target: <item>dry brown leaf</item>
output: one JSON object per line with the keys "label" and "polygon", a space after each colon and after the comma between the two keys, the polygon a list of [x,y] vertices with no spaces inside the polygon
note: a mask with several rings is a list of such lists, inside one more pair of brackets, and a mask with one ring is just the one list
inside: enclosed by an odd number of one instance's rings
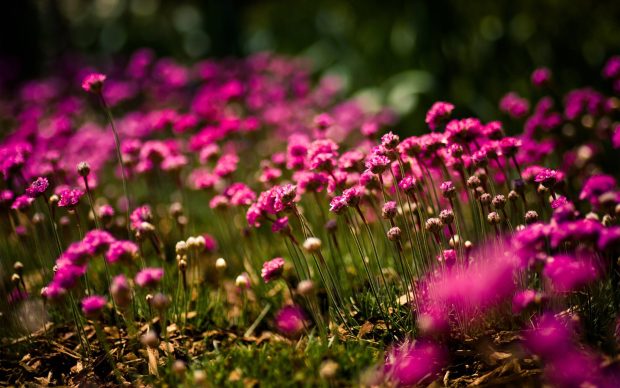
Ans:
{"label": "dry brown leaf", "polygon": [[371,322],[367,321],[361,326],[359,330],[358,337],[360,339],[364,337],[365,335],[369,333],[373,330],[374,326]]}
{"label": "dry brown leaf", "polygon": [[158,371],[159,351],[155,348],[147,347],[148,363],[149,374],[156,376],[159,376]]}
{"label": "dry brown leaf", "polygon": [[166,341],[161,341],[159,347],[160,349],[168,354],[173,354],[174,352],[174,348],[173,344],[165,342]]}
{"label": "dry brown leaf", "polygon": [[242,375],[241,370],[238,368],[230,372],[228,380],[232,382],[236,382],[240,380]]}

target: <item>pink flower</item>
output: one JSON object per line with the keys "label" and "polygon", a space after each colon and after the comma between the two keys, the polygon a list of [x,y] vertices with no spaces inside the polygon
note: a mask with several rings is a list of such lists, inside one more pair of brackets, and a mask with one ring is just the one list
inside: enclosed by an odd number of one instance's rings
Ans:
{"label": "pink flower", "polygon": [[539,87],[543,86],[547,84],[551,81],[551,76],[552,76],[551,72],[548,68],[542,67],[534,70],[531,76],[531,81],[534,86]]}
{"label": "pink flower", "polygon": [[529,103],[526,99],[522,98],[514,92],[510,92],[503,97],[500,101],[499,107],[501,111],[508,114],[514,118],[521,118],[525,116],[529,110]]}
{"label": "pink flower", "polygon": [[148,267],[141,270],[135,277],[135,281],[140,287],[147,288],[153,288],[157,287],[163,277],[164,273],[164,268],[158,268]]}
{"label": "pink flower", "polygon": [[115,263],[121,261],[130,263],[137,255],[139,250],[137,245],[130,241],[123,241],[115,241],[110,244],[108,249],[105,255],[106,260],[110,263]]}
{"label": "pink flower", "polygon": [[126,307],[131,303],[132,295],[131,288],[127,279],[125,275],[121,274],[114,277],[110,286],[110,293],[113,299],[117,306],[122,307]]}
{"label": "pink flower", "polygon": [[104,82],[106,79],[106,75],[99,73],[91,73],[84,78],[82,82],[82,89],[87,92],[94,93],[101,93]]}
{"label": "pink flower", "polygon": [[513,313],[518,314],[520,313],[531,305],[536,302],[537,295],[536,291],[530,289],[518,292],[513,298],[512,305],[512,309]]}
{"label": "pink flower", "polygon": [[100,230],[92,230],[87,233],[84,237],[82,241],[88,250],[91,255],[96,255],[105,252],[111,244],[115,242],[115,240],[110,233]]}
{"label": "pink flower", "polygon": [[445,362],[445,351],[438,346],[428,342],[418,342],[413,345],[409,344],[405,344],[397,348],[393,349],[388,353],[385,368],[386,374],[400,385],[407,386],[412,386],[420,384],[426,379],[433,380],[441,370]]}
{"label": "pink flower", "polygon": [[58,207],[65,207],[71,209],[75,208],[78,204],[80,199],[84,194],[83,190],[77,189],[65,189],[60,192],[60,199],[58,203]]}
{"label": "pink flower", "polygon": [[19,195],[14,201],[11,206],[11,208],[15,210],[24,211],[28,209],[32,204],[34,202],[34,198],[28,195]]}
{"label": "pink flower", "polygon": [[34,198],[43,195],[45,191],[46,191],[49,185],[49,183],[48,179],[43,177],[39,177],[33,182],[31,184],[27,189],[26,187],[26,194],[29,196]]}
{"label": "pink flower", "polygon": [[93,295],[83,298],[81,301],[82,311],[87,318],[93,319],[99,317],[105,306],[107,302],[106,298],[102,296],[98,295]]}
{"label": "pink flower", "polygon": [[431,107],[427,113],[425,121],[431,130],[435,130],[449,119],[452,112],[454,108],[454,105],[446,102],[435,102]]}
{"label": "pink flower", "polygon": [[372,173],[380,175],[387,169],[391,162],[389,158],[383,155],[373,154],[367,158],[365,165],[367,169],[371,171]]}
{"label": "pink flower", "polygon": [[278,257],[264,263],[261,272],[261,276],[266,283],[279,278],[283,271],[285,262],[283,258]]}
{"label": "pink flower", "polygon": [[292,337],[298,335],[304,330],[306,317],[301,308],[294,305],[289,305],[282,308],[277,314],[275,318],[277,329],[284,334]]}
{"label": "pink flower", "polygon": [[566,255],[557,255],[547,260],[543,273],[552,283],[554,290],[561,292],[569,292],[577,289],[595,280],[598,275],[597,271],[591,259],[584,257],[577,258]]}

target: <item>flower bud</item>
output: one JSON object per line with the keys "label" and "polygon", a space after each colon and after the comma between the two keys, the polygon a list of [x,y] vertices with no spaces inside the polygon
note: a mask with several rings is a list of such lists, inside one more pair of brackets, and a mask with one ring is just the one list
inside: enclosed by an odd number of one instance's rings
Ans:
{"label": "flower bud", "polygon": [[23,267],[24,269],[23,263],[19,262],[21,261],[16,261],[13,266],[14,272],[21,276],[23,273]]}
{"label": "flower bud", "polygon": [[77,165],[77,171],[79,175],[83,177],[87,177],[90,173],[91,169],[89,164],[87,162],[83,161]]}
{"label": "flower bud", "polygon": [[180,241],[176,243],[175,250],[177,255],[185,255],[187,252],[188,248],[188,244],[184,241]]}
{"label": "flower bud", "polygon": [[320,250],[322,244],[321,240],[315,237],[310,237],[305,240],[303,244],[303,248],[310,253],[316,252],[316,251]]}
{"label": "flower bud", "polygon": [[175,360],[173,364],[172,365],[172,369],[173,373],[180,377],[184,376],[187,370],[187,367],[185,362],[181,360]]}
{"label": "flower bud", "polygon": [[468,178],[467,183],[467,187],[473,190],[481,185],[481,180],[476,176],[472,176]]}
{"label": "flower bud", "polygon": [[204,249],[206,245],[206,241],[204,236],[200,235],[195,237],[195,242],[197,250],[198,249]]}
{"label": "flower bud", "polygon": [[329,219],[325,224],[325,229],[329,232],[335,232],[335,231],[337,228],[337,221],[334,219]]}
{"label": "flower bud", "polygon": [[248,278],[247,274],[244,273],[237,276],[235,280],[235,284],[238,288],[245,289],[249,288],[250,284],[249,278]]}
{"label": "flower bud", "polygon": [[537,212],[533,210],[530,210],[526,212],[525,217],[525,223],[528,225],[538,222],[539,216]]}
{"label": "flower bud", "polygon": [[20,284],[21,280],[21,276],[16,273],[14,273],[11,277],[11,281],[16,285]]}
{"label": "flower bud", "polygon": [[387,238],[391,241],[400,241],[401,239],[401,229],[398,227],[393,227],[389,229],[387,233]]}
{"label": "flower bud", "polygon": [[169,211],[172,217],[176,217],[175,218],[183,214],[183,209],[182,204],[178,202],[175,202],[170,205]]}
{"label": "flower bud", "polygon": [[151,348],[156,348],[159,344],[159,340],[158,336],[154,330],[148,330],[145,334],[141,336],[140,340],[142,344]]}
{"label": "flower bud", "polygon": [[187,269],[188,264],[186,260],[182,259],[178,261],[178,268],[181,272],[185,272]]}
{"label": "flower bud", "polygon": [[488,193],[483,193],[480,197],[479,199],[480,201],[483,206],[487,206],[491,203],[492,199],[491,195]]}
{"label": "flower bud", "polygon": [[395,202],[393,201],[389,201],[384,204],[384,205],[382,209],[382,217],[385,219],[391,219],[395,217],[397,213],[397,207]]}
{"label": "flower bud", "polygon": [[439,215],[440,220],[445,224],[447,225],[452,224],[453,220],[454,222],[454,216],[455,218],[453,211],[449,209],[445,209],[447,210],[442,210]]}
{"label": "flower bud", "polygon": [[152,298],[150,302],[151,306],[155,309],[161,312],[165,310],[169,307],[171,303],[171,298],[166,295],[162,293],[156,293]]}
{"label": "flower bud", "polygon": [[58,195],[54,194],[49,197],[49,203],[51,207],[56,206],[59,201],[59,199]]}
{"label": "flower bud", "polygon": [[218,271],[222,272],[226,270],[227,266],[227,263],[225,259],[221,257],[217,259],[215,263],[215,267]]}
{"label": "flower bud", "polygon": [[496,225],[500,223],[501,220],[499,214],[496,212],[490,212],[487,217],[488,222],[492,225]]}
{"label": "flower bud", "polygon": [[335,377],[338,369],[339,368],[339,364],[331,360],[325,360],[320,366],[319,373],[320,377],[324,379],[331,379]]}
{"label": "flower bud", "polygon": [[440,232],[444,225],[443,225],[442,221],[438,218],[430,218],[426,221],[425,226],[426,230],[432,233],[436,234]]}
{"label": "flower bud", "polygon": [[508,200],[509,200],[514,203],[515,202],[519,199],[519,195],[516,191],[512,190],[511,190],[508,195]]}
{"label": "flower bud", "polygon": [[503,195],[499,194],[494,197],[492,201],[492,204],[494,208],[500,210],[504,208],[506,204],[506,197]]}
{"label": "flower bud", "polygon": [[297,287],[297,291],[300,295],[304,296],[308,296],[314,293],[315,287],[314,288],[314,283],[310,280],[304,280],[300,281]]}
{"label": "flower bud", "polygon": [[192,236],[190,236],[186,241],[186,249],[195,249],[197,246],[196,238]]}

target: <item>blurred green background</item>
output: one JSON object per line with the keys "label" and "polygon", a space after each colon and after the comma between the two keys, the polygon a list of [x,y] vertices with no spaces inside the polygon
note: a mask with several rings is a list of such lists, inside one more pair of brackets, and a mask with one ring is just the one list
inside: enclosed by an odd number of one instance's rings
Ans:
{"label": "blurred green background", "polygon": [[545,65],[553,69],[555,82],[563,89],[587,85],[605,87],[600,79],[600,70],[607,57],[620,52],[620,1],[554,0],[493,1],[386,1],[358,0],[342,1],[326,0],[272,1],[58,0],[18,0],[4,3],[0,15],[0,51],[5,63],[5,78],[15,81],[47,73],[59,59],[73,53],[88,54],[94,62],[125,55],[137,48],[151,47],[161,56],[170,56],[187,63],[206,57],[241,56],[263,50],[310,57],[317,74],[335,73],[343,77],[349,94],[358,94],[373,104],[387,103],[404,116],[403,125],[422,126],[425,110],[436,100],[447,100],[456,104],[461,114],[477,114],[485,120],[498,117],[497,101],[506,91],[515,90],[526,96],[530,95],[529,74],[534,67]]}

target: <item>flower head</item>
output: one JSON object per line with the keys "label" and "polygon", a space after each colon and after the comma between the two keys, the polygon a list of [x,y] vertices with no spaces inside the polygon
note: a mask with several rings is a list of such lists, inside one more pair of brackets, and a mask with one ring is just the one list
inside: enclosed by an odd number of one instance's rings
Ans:
{"label": "flower head", "polygon": [[159,268],[147,267],[138,272],[135,277],[135,281],[140,287],[147,288],[155,288],[160,282],[163,277],[164,273],[164,268]]}
{"label": "flower head", "polygon": [[277,314],[275,318],[277,330],[288,336],[295,336],[299,334],[304,330],[306,317],[301,308],[293,305],[289,305],[282,308]]}
{"label": "flower head", "polygon": [[83,298],[81,301],[82,311],[86,317],[91,319],[99,317],[105,306],[107,302],[106,298],[102,296],[98,295],[93,295]]}
{"label": "flower head", "polygon": [[26,187],[26,194],[29,196],[34,198],[43,195],[43,194],[47,189],[49,185],[49,183],[48,179],[43,177],[39,177],[33,182],[31,184],[27,189]]}
{"label": "flower head", "polygon": [[427,113],[425,121],[431,130],[435,130],[449,119],[452,112],[454,108],[454,105],[446,102],[435,102],[431,107]]}
{"label": "flower head", "polygon": [[106,79],[106,75],[99,73],[91,73],[84,78],[82,82],[82,89],[87,92],[94,93],[101,93],[103,86],[104,82]]}
{"label": "flower head", "polygon": [[65,189],[60,192],[60,199],[58,203],[58,207],[65,207],[69,209],[74,209],[78,204],[80,199],[84,194],[83,190],[77,189]]}
{"label": "flower head", "polygon": [[283,258],[278,257],[264,263],[261,272],[261,276],[266,283],[279,278],[283,271],[285,262]]}

